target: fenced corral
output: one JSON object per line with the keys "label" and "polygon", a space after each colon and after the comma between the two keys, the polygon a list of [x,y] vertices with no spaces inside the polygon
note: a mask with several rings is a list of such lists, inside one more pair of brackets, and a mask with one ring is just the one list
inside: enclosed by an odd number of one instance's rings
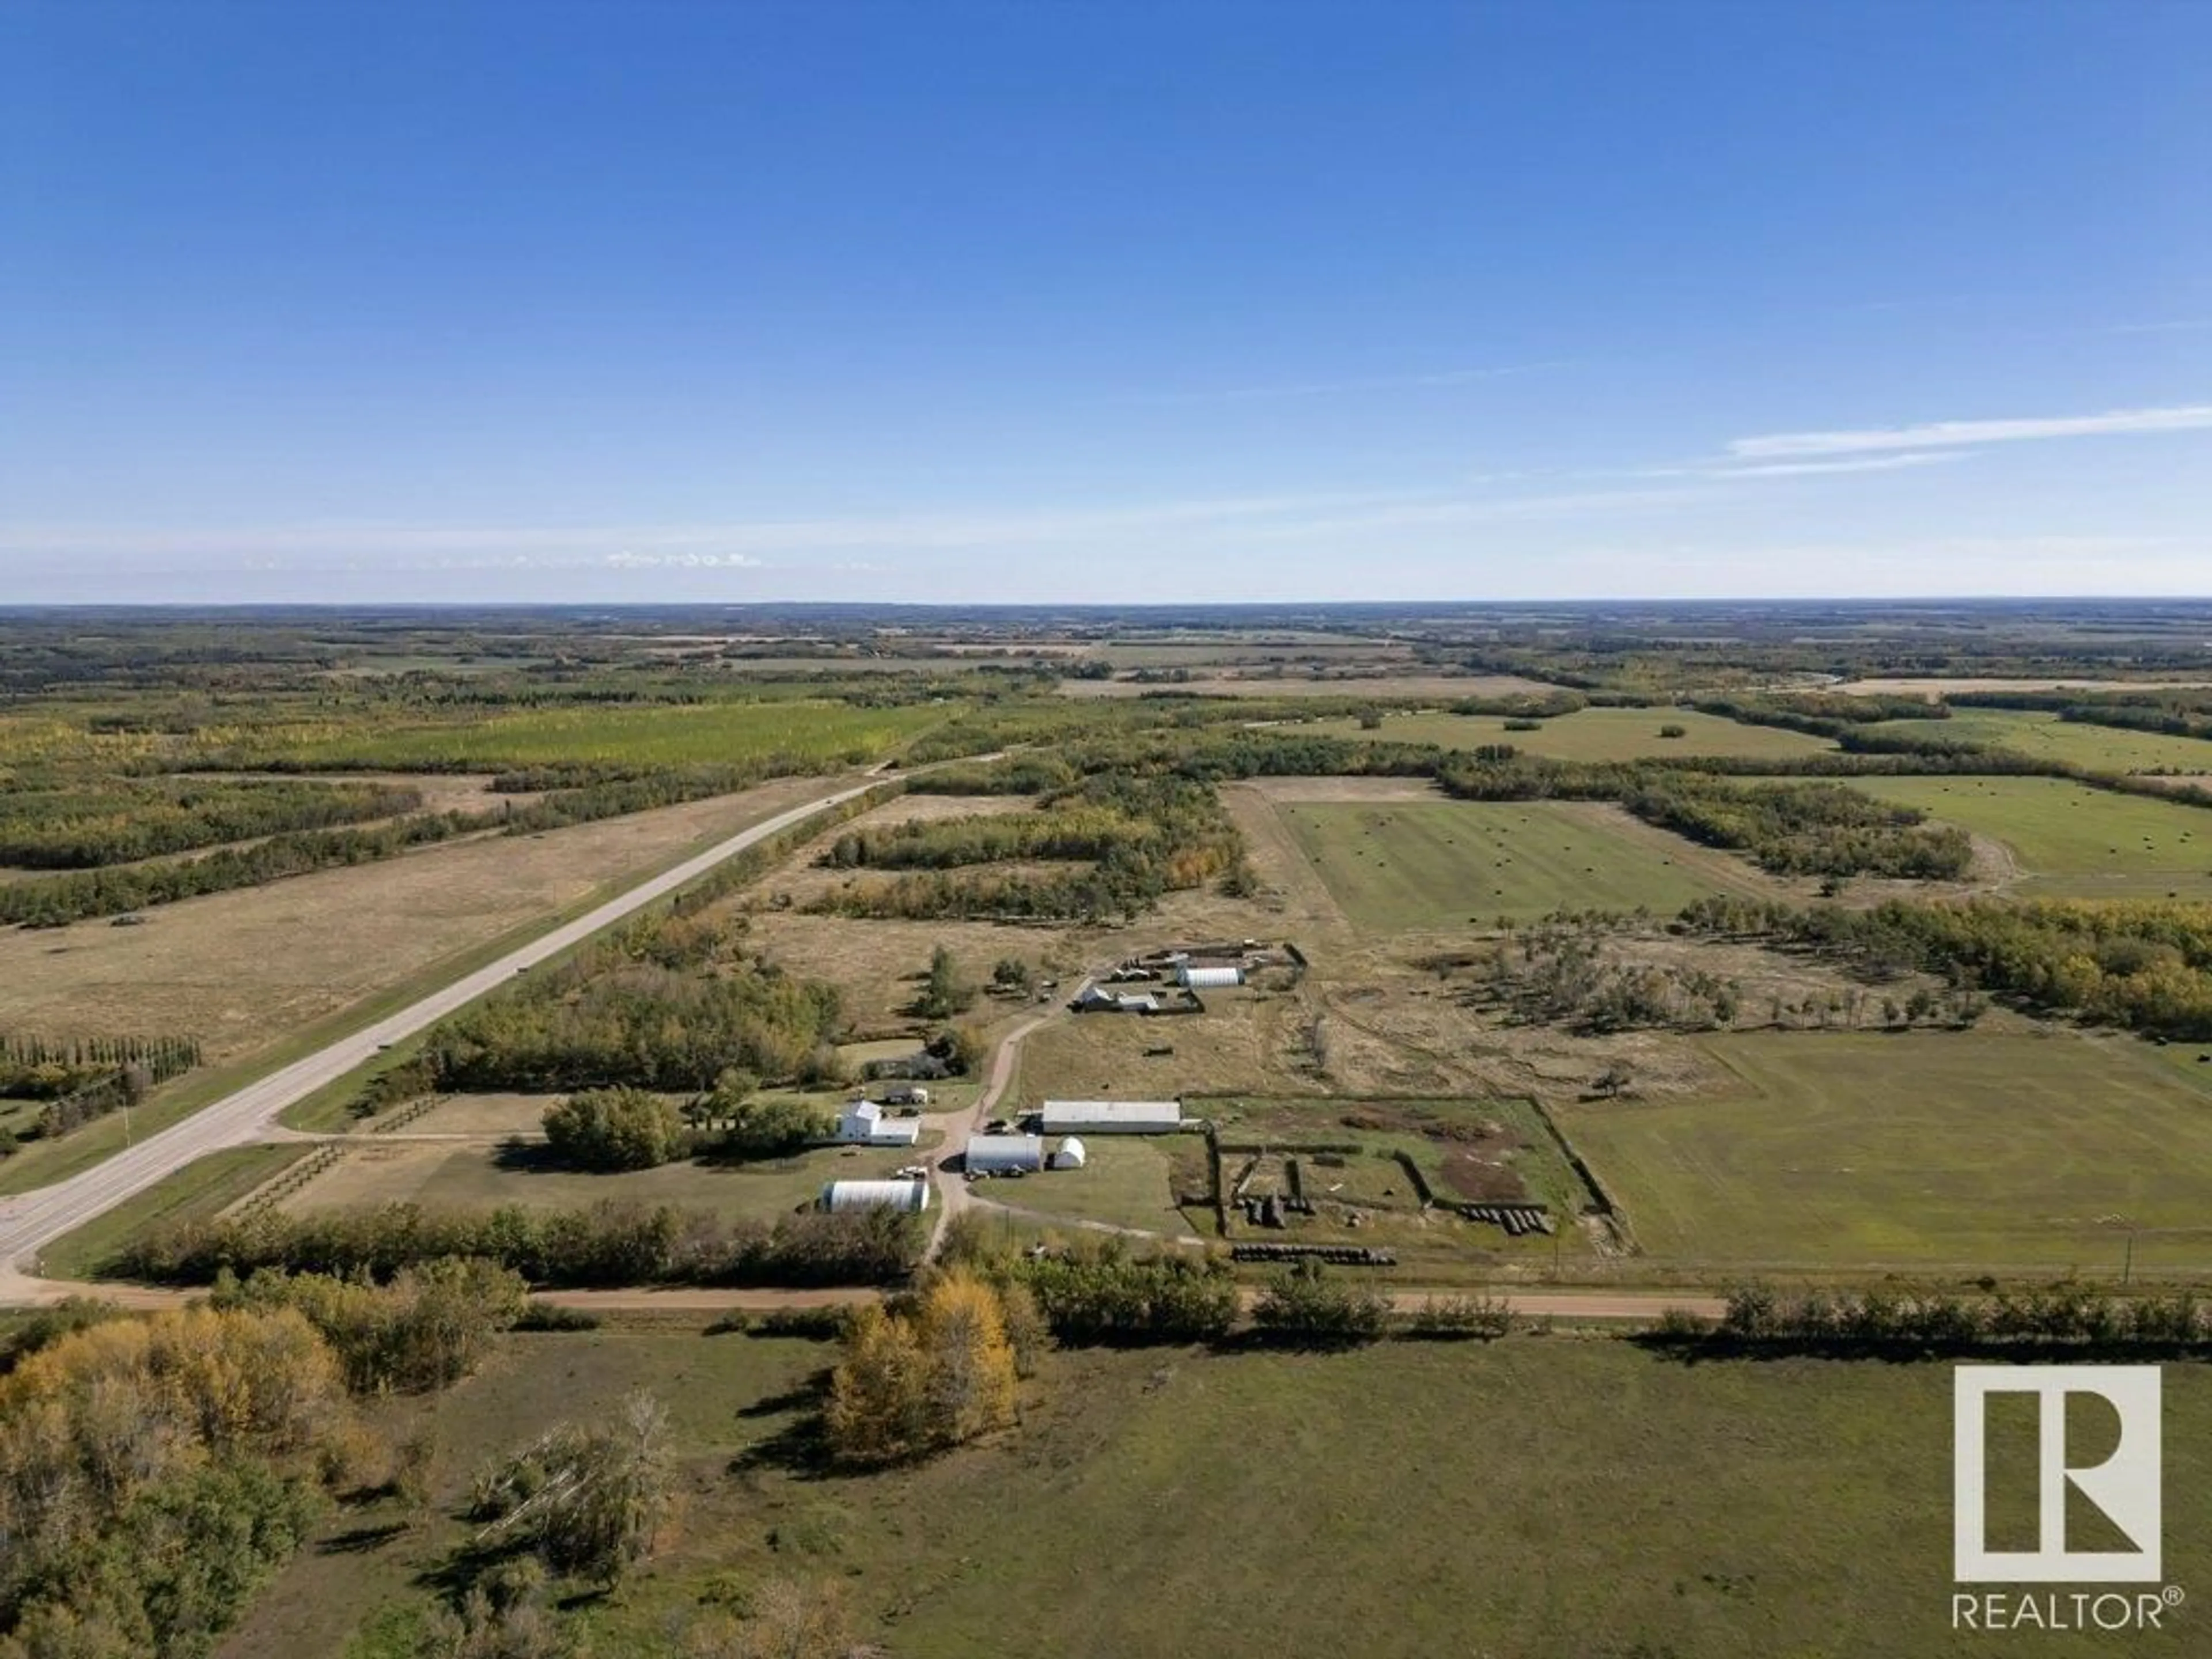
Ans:
{"label": "fenced corral", "polygon": [[1231,1261],[1237,1262],[1289,1262],[1310,1259],[1336,1266],[1395,1267],[1398,1259],[1390,1249],[1362,1246],[1258,1243],[1239,1243],[1231,1246]]}

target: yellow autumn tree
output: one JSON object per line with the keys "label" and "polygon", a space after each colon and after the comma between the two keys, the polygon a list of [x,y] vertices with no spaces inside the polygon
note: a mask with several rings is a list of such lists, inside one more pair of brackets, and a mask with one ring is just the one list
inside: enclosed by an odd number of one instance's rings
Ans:
{"label": "yellow autumn tree", "polygon": [[927,1361],[930,1425],[939,1443],[958,1443],[1012,1425],[1015,1415],[1017,1362],[996,1291],[965,1271],[942,1275],[925,1293],[917,1317],[919,1340]]}
{"label": "yellow autumn tree", "polygon": [[878,1464],[903,1461],[1010,1425],[1015,1418],[1016,1356],[997,1291],[966,1272],[954,1272],[932,1283],[910,1312],[892,1313],[875,1305],[858,1310],[848,1329],[843,1361],[833,1370],[823,1426],[832,1454],[842,1462]]}

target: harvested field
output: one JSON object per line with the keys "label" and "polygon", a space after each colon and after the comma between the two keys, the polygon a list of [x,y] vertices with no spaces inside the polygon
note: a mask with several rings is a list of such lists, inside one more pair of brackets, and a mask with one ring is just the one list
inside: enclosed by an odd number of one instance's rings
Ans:
{"label": "harvested field", "polygon": [[1652,910],[1668,915],[1710,893],[1776,890],[1743,862],[1643,824],[1617,807],[1603,804],[1425,802],[1398,806],[1289,805],[1281,813],[1339,904],[1358,927],[1375,932],[1460,930],[1504,917],[1525,920],[1561,910]]}
{"label": "harvested field", "polygon": [[1940,819],[2003,843],[2020,872],[2007,889],[2021,896],[2212,899],[2212,812],[2186,804],[2097,790],[2059,778],[1954,776],[1856,780],[1854,785],[1887,800],[1921,808]]}
{"label": "harvested field", "polygon": [[170,1032],[199,1037],[210,1063],[240,1056],[297,1027],[584,899],[604,885],[643,876],[702,842],[721,837],[827,789],[822,780],[788,779],[744,793],[523,837],[495,837],[434,847],[379,863],[324,872],[163,906],[142,927],[122,928],[92,921],[55,930],[0,932],[0,1025],[53,1034]]}

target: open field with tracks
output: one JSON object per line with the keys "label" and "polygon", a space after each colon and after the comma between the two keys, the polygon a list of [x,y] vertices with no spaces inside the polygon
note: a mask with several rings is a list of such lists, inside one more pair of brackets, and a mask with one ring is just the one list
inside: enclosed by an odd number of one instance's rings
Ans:
{"label": "open field with tracks", "polygon": [[[1747,725],[1720,717],[1671,708],[1590,708],[1544,720],[1535,730],[1508,730],[1499,716],[1425,713],[1386,714],[1378,730],[1365,730],[1353,719],[1316,722],[1308,729],[1333,735],[1412,743],[1430,743],[1460,750],[1505,743],[1522,753],[1569,761],[1604,762],[1695,757],[1790,757],[1831,750],[1835,745],[1826,739],[1774,727]],[[1659,736],[1662,726],[1681,726],[1685,734],[1675,738]]]}
{"label": "open field with tracks", "polygon": [[[1394,1343],[1342,1356],[1158,1351],[1057,1353],[1031,1388],[1019,1431],[913,1469],[826,1479],[790,1455],[825,1346],[737,1335],[703,1337],[672,1319],[662,1325],[506,1338],[486,1369],[435,1402],[396,1401],[381,1408],[394,1424],[432,1423],[431,1502],[413,1514],[397,1498],[343,1514],[294,1560],[221,1650],[223,1659],[288,1659],[307,1653],[406,1659],[435,1593],[424,1581],[474,1530],[459,1517],[472,1470],[561,1419],[605,1419],[627,1391],[649,1388],[671,1410],[683,1506],[648,1569],[574,1613],[598,1653],[641,1651],[720,1598],[794,1580],[840,1607],[853,1638],[911,1659],[1024,1652],[1087,1659],[1170,1659],[1247,1645],[1257,1609],[1305,1650],[1410,1659],[1438,1652],[1731,1659],[1867,1651],[1915,1659],[1958,1651],[1949,1625],[1951,1367],[1794,1359],[1684,1364],[1617,1340],[1521,1338],[1487,1346]],[[2212,1369],[2166,1368],[2166,1482],[2184,1492],[2212,1480]],[[2187,1584],[2212,1574],[2202,1528],[2171,1528],[2166,1576]],[[2039,1632],[2036,1650],[2068,1659],[2110,1652],[2111,1637]],[[2133,1638],[2145,1654],[2191,1651],[2181,1632]]]}
{"label": "open field with tracks", "polygon": [[1640,823],[1615,806],[1585,803],[1416,802],[1374,805],[1285,804],[1278,809],[1339,904],[1358,927],[1378,932],[1452,928],[1505,917],[1525,920],[1563,909],[1650,910],[1668,915],[1712,892],[1767,890],[1758,873],[1740,861]]}
{"label": "open field with tracks", "polygon": [[2007,885],[2021,896],[2212,899],[2212,811],[2140,796],[2116,794],[2058,779],[1955,776],[1862,780],[1855,785],[1890,801],[1921,808],[1935,817],[2000,842],[2011,853],[2021,878]]}
{"label": "open field with tracks", "polygon": [[1561,1105],[1554,1112],[1569,1139],[1626,1212],[1638,1243],[1655,1262],[1819,1267],[2068,1267],[2117,1275],[2132,1230],[2136,1268],[2212,1271],[2212,1083],[2179,1075],[2130,1041],[2034,1030],[1911,1034],[1742,1034],[1698,1041],[1726,1080],[1683,1097]]}

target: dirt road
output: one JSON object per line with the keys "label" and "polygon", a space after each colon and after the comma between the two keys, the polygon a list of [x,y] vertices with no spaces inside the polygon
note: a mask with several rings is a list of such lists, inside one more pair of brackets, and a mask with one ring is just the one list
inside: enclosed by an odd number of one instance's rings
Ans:
{"label": "dirt road", "polygon": [[537,963],[556,956],[711,870],[733,855],[867,791],[872,782],[840,787],[746,829],[391,1015],[266,1076],[94,1166],[52,1185],[0,1200],[0,1304],[35,1298],[36,1288],[25,1281],[40,1250],[210,1152],[265,1139],[281,1110],[358,1067],[382,1048],[414,1035]]}

